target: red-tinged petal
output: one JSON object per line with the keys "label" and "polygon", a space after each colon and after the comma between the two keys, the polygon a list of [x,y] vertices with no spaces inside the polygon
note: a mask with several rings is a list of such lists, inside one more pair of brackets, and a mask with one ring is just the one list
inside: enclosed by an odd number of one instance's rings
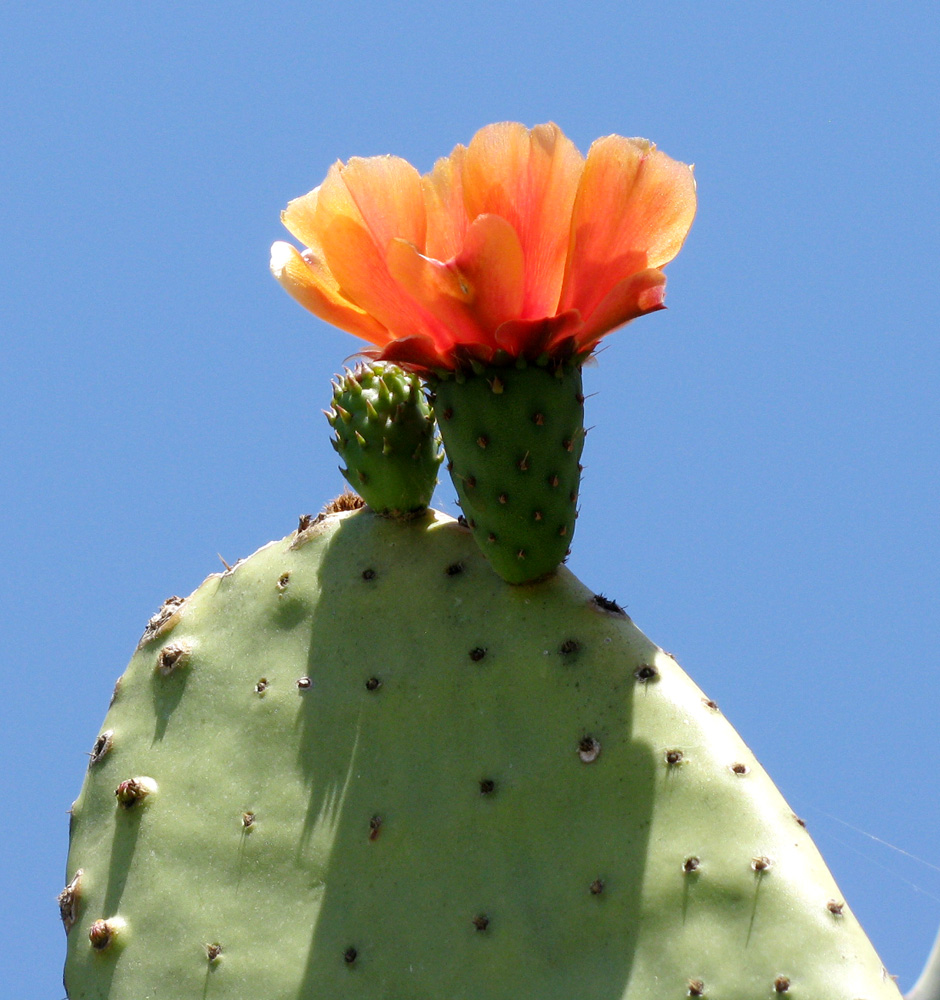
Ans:
{"label": "red-tinged petal", "polygon": [[596,141],[589,151],[572,213],[570,248],[560,305],[565,308],[576,307],[588,316],[614,285],[632,273],[650,267],[661,267],[677,254],[692,224],[696,206],[695,185],[691,168],[666,156],[645,140],[610,136]]}
{"label": "red-tinged petal", "polygon": [[382,351],[375,354],[378,359],[392,362],[410,368],[425,371],[452,368],[452,362],[447,352],[441,352],[429,338],[418,336],[400,338],[392,342]]}
{"label": "red-tinged petal", "polygon": [[480,130],[470,143],[462,163],[462,186],[467,215],[471,219],[483,214],[494,214],[506,219],[517,233],[524,251],[525,271],[522,310],[525,317],[536,318],[555,313],[561,287],[569,240],[569,220],[584,162],[577,149],[555,124],[541,125],[529,130],[519,123],[499,123]]}
{"label": "red-tinged petal", "polygon": [[644,314],[666,308],[664,303],[666,275],[659,269],[648,269],[630,276],[614,286],[588,318],[577,335],[577,346],[579,350],[590,350],[608,332]]}
{"label": "red-tinged petal", "polygon": [[465,233],[470,221],[465,210],[462,183],[462,163],[467,150],[459,144],[448,157],[438,160],[431,172],[422,178],[424,188],[427,224],[426,238],[424,253],[429,257],[442,261],[450,260],[457,255],[463,245]]}
{"label": "red-tinged petal", "polygon": [[290,244],[279,241],[273,244],[271,251],[271,271],[286,290],[302,305],[323,320],[379,346],[385,345],[390,339],[389,331],[368,314],[357,307],[343,297],[333,277],[320,260],[310,255],[303,256]]}
{"label": "red-tinged petal", "polygon": [[581,316],[575,309],[555,316],[538,319],[511,320],[501,325],[496,332],[496,339],[498,346],[514,357],[524,357],[534,360],[544,353],[550,352],[554,346],[568,338],[572,338],[582,325]]}

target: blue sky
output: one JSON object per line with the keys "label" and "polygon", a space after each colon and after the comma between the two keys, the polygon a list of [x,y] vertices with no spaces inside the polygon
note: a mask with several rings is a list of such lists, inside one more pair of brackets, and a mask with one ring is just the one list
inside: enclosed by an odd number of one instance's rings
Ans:
{"label": "blue sky", "polygon": [[[0,898],[19,927],[0,942],[9,996],[60,998],[64,940],[54,899],[64,880],[67,816],[112,689],[147,619],[168,594],[187,594],[208,574],[288,531],[342,488],[322,415],[331,377],[358,344],[306,314],[268,276],[267,258],[285,202],[318,184],[333,159],[393,151],[424,169],[491,120],[557,121],[581,148],[608,132],[647,136],[676,158],[695,162],[701,208],[687,245],[669,269],[668,309],[612,335],[587,379],[589,425],[581,515],[570,567],[594,588],[618,599],[652,639],[669,648],[742,733],[809,828],[889,969],[910,987],[940,923],[940,772],[936,758],[940,654],[940,531],[937,508],[940,411],[938,141],[940,20],[932,3],[465,3],[338,4],[22,4],[6,9],[0,68],[4,353],[2,369],[4,696]],[[455,514],[454,489],[443,485],[436,503]]]}

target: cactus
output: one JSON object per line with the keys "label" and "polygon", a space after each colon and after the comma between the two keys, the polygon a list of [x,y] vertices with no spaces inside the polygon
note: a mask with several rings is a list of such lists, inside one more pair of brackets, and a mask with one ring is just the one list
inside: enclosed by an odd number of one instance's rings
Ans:
{"label": "cactus", "polygon": [[496,366],[433,381],[435,410],[449,460],[448,465],[464,515],[475,538],[495,570],[509,583],[528,583],[552,573],[565,556],[574,533],[584,433],[580,367],[576,365],[550,365]]}
{"label": "cactus", "polygon": [[[289,293],[314,313],[375,345],[367,353],[425,375],[438,398],[436,412],[464,514],[492,567],[510,583],[532,583],[552,573],[565,556],[574,529],[583,428],[581,420],[580,366],[605,334],[639,316],[664,308],[665,265],[677,254],[691,226],[696,203],[692,169],[668,157],[646,140],[609,136],[594,143],[586,158],[551,123],[530,130],[514,122],[482,128],[467,147],[459,146],[423,178],[405,161],[388,156],[334,164],[321,186],[289,203],[281,219],[306,250],[281,241],[272,246],[271,270]],[[550,389],[542,375],[560,376],[560,392]],[[546,428],[531,425],[540,416]]]}
{"label": "cactus", "polygon": [[336,435],[330,442],[347,464],[340,471],[350,484],[378,514],[393,517],[412,517],[427,508],[437,481],[437,471],[442,459],[435,433],[434,420],[417,376],[388,363],[377,362],[371,365],[359,365],[354,372],[348,372],[335,383],[331,409],[325,414]]}
{"label": "cactus", "polygon": [[574,527],[583,431],[580,365],[606,331],[662,306],[663,266],[678,251],[695,211],[691,173],[641,140],[599,139],[584,162],[555,127],[493,126],[424,179],[392,157],[335,166],[322,187],[289,206],[284,221],[316,251],[275,245],[273,271],[305,306],[371,341],[384,361],[400,361],[429,382],[467,525],[425,507],[437,465],[431,419],[414,377],[363,369],[340,380],[330,416],[351,479],[370,505],[347,493],[287,537],[207,580],[187,599],[171,598],[149,622],[92,747],[87,778],[72,810],[71,845],[60,911],[69,942],[64,982],[71,1000],[141,997],[298,1000],[656,1000],[687,997],[751,1000],[789,994],[804,1000],[898,1000],[898,993],[799,821],[731,726],[670,656],[643,635],[616,602],[590,591],[559,565]]}
{"label": "cactus", "polygon": [[85,785],[75,804],[65,900],[69,946],[65,980],[71,1000],[111,997],[473,998],[479,1000],[705,997],[745,1000],[785,993],[823,1000],[897,1000],[898,995],[800,823],[722,715],[668,655],[644,637],[614,601],[592,594],[566,570],[531,588],[509,587],[490,570],[467,531],[439,512],[396,523],[364,509],[328,514],[204,583],[186,601],[173,600],[150,622],[94,745]]}
{"label": "cactus", "polygon": [[915,984],[906,996],[906,1000],[940,1000],[940,933],[938,932],[924,968]]}

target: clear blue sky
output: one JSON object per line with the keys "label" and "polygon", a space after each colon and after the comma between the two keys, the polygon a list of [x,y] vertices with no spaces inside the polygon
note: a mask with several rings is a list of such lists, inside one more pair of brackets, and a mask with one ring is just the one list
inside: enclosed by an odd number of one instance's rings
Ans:
{"label": "clear blue sky", "polygon": [[[940,15],[934,3],[462,2],[336,3],[7,4],[0,53],[2,236],[3,668],[0,895],[8,920],[0,960],[9,997],[60,998],[64,941],[54,897],[64,882],[68,816],[112,689],[146,621],[168,594],[187,594],[209,573],[288,531],[342,487],[322,414],[331,376],[358,344],[307,315],[268,276],[267,257],[285,201],[315,186],[336,157],[398,152],[423,169],[491,120],[556,121],[583,148],[607,132],[650,137],[671,155],[696,164],[701,210],[684,251],[670,267],[669,308],[612,336],[587,380],[589,434],[581,518],[570,565],[588,584],[623,603],[645,632],[675,654],[746,738],[809,828],[891,972],[910,987],[940,923],[940,770],[937,757],[940,677],[940,418],[940,213],[938,207]],[[455,513],[453,488],[440,487],[437,504]]]}

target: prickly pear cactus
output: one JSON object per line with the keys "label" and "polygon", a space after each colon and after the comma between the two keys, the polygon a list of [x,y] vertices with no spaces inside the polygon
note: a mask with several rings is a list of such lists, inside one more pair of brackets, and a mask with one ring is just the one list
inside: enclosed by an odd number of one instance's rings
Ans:
{"label": "prickly pear cactus", "polygon": [[417,376],[389,363],[359,364],[353,372],[348,371],[335,382],[331,408],[325,415],[337,435],[330,442],[347,464],[340,472],[376,513],[392,517],[408,517],[424,511],[430,502],[442,457],[429,404]]}
{"label": "prickly pear cactus", "polygon": [[435,410],[448,458],[448,466],[465,518],[483,552],[495,570],[510,583],[528,583],[553,573],[568,551],[574,531],[581,467],[579,463],[584,441],[582,384],[579,364],[528,364],[523,361],[518,365],[484,368],[434,380]]}
{"label": "prickly pear cactus", "polygon": [[583,430],[580,364],[608,331],[663,307],[664,273],[693,222],[696,195],[691,171],[644,140],[605,136],[582,158],[557,127],[502,123],[485,129],[422,178],[403,161],[384,156],[335,164],[322,186],[288,205],[283,221],[308,249],[275,243],[271,270],[298,301],[428,379],[468,528],[434,511],[402,518],[427,504],[437,466],[431,421],[415,382],[382,369],[350,374],[337,389],[331,417],[350,480],[370,507],[349,498],[201,586],[185,601],[173,597],[149,623],[93,746],[86,781],[73,810],[67,884],[58,901],[69,940],[65,982],[71,1000],[246,1000],[668,1000],[685,997],[755,1000],[789,994],[800,1000],[898,1000],[899,996],[804,829],[735,732],[669,655],[642,635],[616,603],[589,591],[559,565],[574,531]]}
{"label": "prickly pear cactus", "polygon": [[615,603],[588,591],[566,570],[530,588],[508,586],[491,571],[466,529],[435,511],[402,523],[365,509],[326,516],[205,582],[185,601],[174,599],[150,622],[93,746],[87,779],[72,811],[72,841],[61,907],[69,942],[65,980],[70,1000],[139,997],[298,1000],[660,1000],[689,997],[753,1000],[787,994],[807,1000],[898,1000],[898,993],[803,828],[735,732],[672,658],[648,640]]}

